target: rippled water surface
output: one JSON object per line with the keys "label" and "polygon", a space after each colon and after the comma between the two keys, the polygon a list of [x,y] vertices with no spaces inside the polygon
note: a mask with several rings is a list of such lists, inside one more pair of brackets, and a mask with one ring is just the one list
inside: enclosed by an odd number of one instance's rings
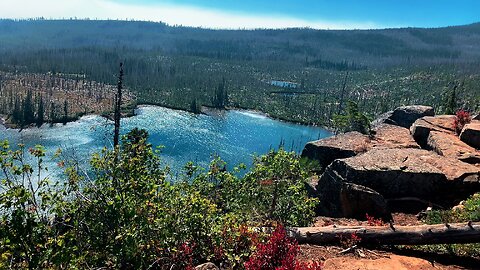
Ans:
{"label": "rippled water surface", "polygon": [[[306,142],[329,136],[329,132],[321,128],[300,125],[274,120],[259,114],[245,111],[232,111],[220,112],[208,115],[196,115],[186,112],[151,106],[142,106],[137,111],[137,116],[122,120],[122,129],[123,133],[135,127],[147,129],[150,135],[150,141],[154,146],[163,145],[161,157],[164,163],[172,167],[173,172],[178,172],[187,161],[195,161],[201,165],[207,166],[213,155],[218,155],[228,163],[230,167],[243,163],[251,165],[253,155],[266,153],[272,148],[278,148],[282,142],[286,149],[300,152]],[[85,165],[93,152],[98,151],[104,146],[111,146],[113,126],[111,122],[99,116],[86,116],[75,122],[64,125],[59,124],[52,127],[45,125],[40,128],[34,128],[22,131],[10,130],[0,127],[0,139],[8,139],[13,143],[25,143],[28,147],[37,144],[45,145],[50,158],[58,148],[62,148],[66,156],[75,158]],[[55,162],[49,158],[49,166],[55,167]]]}

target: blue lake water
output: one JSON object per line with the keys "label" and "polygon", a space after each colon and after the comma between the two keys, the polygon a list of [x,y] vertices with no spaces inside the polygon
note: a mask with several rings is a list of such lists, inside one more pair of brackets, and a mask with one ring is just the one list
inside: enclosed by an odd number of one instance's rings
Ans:
{"label": "blue lake water", "polygon": [[[203,166],[207,166],[214,155],[220,156],[231,168],[241,163],[251,166],[253,160],[253,156],[267,153],[271,148],[277,148],[283,143],[285,149],[300,152],[308,141],[331,136],[330,132],[321,128],[294,124],[272,119],[257,113],[233,110],[204,115],[196,115],[186,112],[153,106],[143,106],[137,109],[137,115],[130,118],[122,119],[122,132],[124,133],[136,127],[148,130],[150,137],[149,141],[155,146],[163,145],[161,157],[163,163],[170,166],[174,174],[179,172],[188,161],[193,161]],[[47,148],[47,159],[49,167],[56,167],[56,161],[51,159],[57,149],[61,148],[66,158],[74,158],[84,165],[88,163],[91,154],[100,150],[105,146],[112,147],[113,127],[112,122],[98,116],[87,116],[66,125],[58,124],[51,127],[47,125],[22,131],[10,130],[0,126],[0,139],[8,139],[12,144],[23,143],[30,147],[39,143]]]}

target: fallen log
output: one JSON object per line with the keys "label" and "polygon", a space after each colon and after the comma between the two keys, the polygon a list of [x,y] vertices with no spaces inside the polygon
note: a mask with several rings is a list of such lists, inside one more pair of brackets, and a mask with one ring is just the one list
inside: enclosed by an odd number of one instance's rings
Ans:
{"label": "fallen log", "polygon": [[480,243],[480,222],[472,223],[473,222],[464,223],[410,226],[395,226],[391,225],[381,226],[337,226],[293,228],[288,229],[289,235],[294,238],[301,244],[325,245],[326,244],[338,244],[341,239],[347,239],[355,235],[361,239],[359,245],[418,245],[441,244],[449,244]]}

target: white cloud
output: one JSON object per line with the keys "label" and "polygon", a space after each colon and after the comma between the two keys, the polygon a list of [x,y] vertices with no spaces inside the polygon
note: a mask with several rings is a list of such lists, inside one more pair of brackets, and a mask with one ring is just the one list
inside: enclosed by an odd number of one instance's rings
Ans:
{"label": "white cloud", "polygon": [[162,21],[172,25],[197,26],[211,28],[233,29],[244,28],[248,29],[259,28],[273,28],[306,27],[318,29],[364,29],[379,28],[380,26],[372,22],[347,22],[343,21],[307,20],[281,15],[253,15],[187,6],[182,6],[161,4],[148,6],[136,4],[122,4],[107,0],[0,0],[0,18],[33,18],[37,17],[52,18],[68,18],[72,17],[98,19],[130,19],[154,21]]}

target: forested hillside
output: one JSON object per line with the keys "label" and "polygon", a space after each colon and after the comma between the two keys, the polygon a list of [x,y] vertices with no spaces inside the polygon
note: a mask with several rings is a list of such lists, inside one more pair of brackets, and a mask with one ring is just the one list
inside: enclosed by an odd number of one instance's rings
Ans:
{"label": "forested hillside", "polygon": [[[194,111],[199,105],[236,107],[262,110],[275,117],[301,122],[328,125],[332,115],[341,112],[348,99],[357,102],[361,108],[372,116],[402,104],[420,103],[435,106],[440,113],[453,93],[458,107],[478,111],[480,102],[480,24],[433,29],[406,28],[402,29],[339,31],[304,29],[265,30],[211,30],[198,28],[174,27],[159,23],[130,21],[56,20],[0,20],[0,68],[5,72],[28,73],[78,74],[90,80],[115,85],[119,61],[125,61],[125,85],[135,93],[139,103],[151,103]],[[293,84],[273,85],[271,81],[285,81]]]}

